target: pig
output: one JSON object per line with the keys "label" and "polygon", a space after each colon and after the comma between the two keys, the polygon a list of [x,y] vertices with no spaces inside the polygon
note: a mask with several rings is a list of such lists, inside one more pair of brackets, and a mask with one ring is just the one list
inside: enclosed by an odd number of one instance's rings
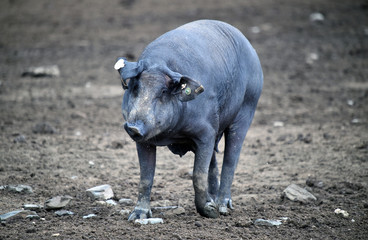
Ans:
{"label": "pig", "polygon": [[[125,90],[122,105],[122,114],[125,121],[124,128],[131,138],[135,141],[140,165],[140,181],[138,189],[138,201],[128,220],[147,218],[153,216],[150,207],[150,196],[154,178],[157,146],[166,146],[175,154],[182,156],[191,150],[195,155],[192,180],[195,194],[195,204],[197,212],[204,217],[213,218],[230,213],[233,208],[231,197],[231,186],[244,139],[251,124],[263,86],[263,74],[260,62],[256,52],[244,35],[236,28],[224,22],[213,20],[199,20],[186,24],[164,34],[152,42],[144,49],[137,62],[131,62],[119,57],[114,67],[120,74],[122,86]],[[220,180],[218,180],[218,170],[216,158],[219,142],[223,135],[225,139],[224,156]]]}

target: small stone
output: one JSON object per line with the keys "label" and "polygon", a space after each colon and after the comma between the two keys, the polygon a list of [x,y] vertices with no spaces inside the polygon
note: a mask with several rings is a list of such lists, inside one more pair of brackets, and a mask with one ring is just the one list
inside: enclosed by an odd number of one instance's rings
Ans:
{"label": "small stone", "polygon": [[120,214],[123,216],[129,216],[131,211],[126,209],[122,209],[119,213]]}
{"label": "small stone", "polygon": [[56,233],[51,235],[53,237],[59,237],[60,235],[60,233]]}
{"label": "small stone", "polygon": [[157,208],[164,207],[171,207],[169,208],[173,207],[170,200],[161,200],[159,201],[155,201],[151,202],[151,204],[152,208],[156,208],[157,206]]}
{"label": "small stone", "polygon": [[199,221],[195,221],[195,223],[194,223],[196,227],[202,227],[203,226],[201,222]]}
{"label": "small stone", "polygon": [[81,112],[74,112],[71,114],[71,118],[76,119],[86,119],[87,117],[87,115],[85,113]]}
{"label": "small stone", "polygon": [[322,181],[318,181],[316,178],[310,177],[306,180],[306,185],[310,187],[314,187],[321,188],[325,185],[324,184]]}
{"label": "small stone", "polygon": [[34,211],[41,210],[42,208],[42,206],[41,205],[33,204],[24,204],[23,207],[25,210],[30,210]]}
{"label": "small stone", "polygon": [[60,71],[57,65],[51,65],[49,66],[43,66],[35,67],[31,67],[24,71],[22,74],[23,77],[27,76],[34,77],[59,77],[60,75]]}
{"label": "small stone", "polygon": [[178,171],[178,174],[180,178],[191,180],[193,176],[193,171],[191,170],[186,169],[182,169]]}
{"label": "small stone", "polygon": [[279,220],[268,220],[262,219],[258,219],[254,221],[255,226],[256,225],[267,226],[278,226],[282,224],[283,223]]}
{"label": "small stone", "polygon": [[70,200],[73,199],[71,196],[57,196],[47,200],[45,203],[45,209],[47,210],[60,209],[64,207],[68,204],[69,204]]}
{"label": "small stone", "polygon": [[356,118],[355,118],[351,120],[351,123],[356,124],[360,123],[362,121],[360,119]]}
{"label": "small stone", "polygon": [[235,224],[236,227],[250,227],[253,223],[249,218],[245,220],[243,219],[238,220]]}
{"label": "small stone", "polygon": [[28,218],[35,219],[33,218],[38,218],[39,220],[39,217],[36,212],[28,210],[26,210],[20,209],[22,210],[17,210],[6,213],[7,214],[0,215],[0,220],[2,221],[10,219],[14,217]]}
{"label": "small stone", "polygon": [[1,221],[9,219],[17,215],[23,211],[25,210],[16,210],[14,211],[13,211],[0,215],[0,219]]}
{"label": "small stone", "polygon": [[65,210],[58,210],[60,211],[56,211],[55,214],[55,215],[59,216],[74,215],[74,212],[69,211]]}
{"label": "small stone", "polygon": [[292,201],[298,201],[304,203],[306,203],[312,200],[315,201],[317,200],[316,197],[311,194],[311,193],[295,184],[291,184],[283,191],[282,196],[287,198],[291,200]]}
{"label": "small stone", "polygon": [[110,185],[106,184],[107,185],[102,185],[91,188],[87,190],[87,195],[91,198],[97,200],[105,200],[110,199],[114,197],[114,194],[112,189]]}
{"label": "small stone", "polygon": [[336,210],[335,208],[335,212],[334,210],[335,214],[337,214],[343,216],[344,218],[348,218],[349,215],[347,211],[337,208]]}
{"label": "small stone", "polygon": [[146,219],[136,219],[135,222],[137,224],[145,225],[150,224],[156,224],[163,223],[163,219],[161,218],[150,218]]}
{"label": "small stone", "polygon": [[121,198],[123,199],[119,199],[119,204],[126,206],[129,206],[134,204],[133,200],[131,199],[125,198]]}
{"label": "small stone", "polygon": [[94,214],[90,214],[82,217],[84,218],[82,219],[87,219],[96,217],[98,216]]}
{"label": "small stone", "polygon": [[313,53],[310,53],[307,55],[305,60],[307,64],[311,65],[318,60],[319,60],[319,55],[317,53],[311,52]]}
{"label": "small stone", "polygon": [[325,19],[323,14],[318,12],[317,12],[310,14],[309,18],[311,22],[321,22],[325,20],[323,19]]}
{"label": "small stone", "polygon": [[111,148],[116,149],[122,149],[126,143],[125,141],[115,140],[116,141],[112,141],[111,146]]}
{"label": "small stone", "polygon": [[255,34],[257,34],[261,32],[261,30],[258,26],[255,26],[251,27],[251,32]]}
{"label": "small stone", "polygon": [[349,99],[348,101],[347,99],[347,104],[350,106],[352,106],[356,103],[351,99]]}
{"label": "small stone", "polygon": [[40,216],[35,212],[34,211],[30,211],[29,215],[26,216],[27,219],[40,219]]}
{"label": "small stone", "polygon": [[5,187],[4,189],[10,192],[19,193],[29,194],[33,193],[33,191],[32,187],[25,185],[17,184],[19,185],[8,185],[3,187]]}
{"label": "small stone", "polygon": [[298,134],[297,139],[298,140],[308,144],[312,142],[312,136],[309,132],[305,137],[303,134]]}
{"label": "small stone", "polygon": [[273,124],[274,127],[284,127],[284,123],[280,121],[275,121]]}
{"label": "small stone", "polygon": [[13,141],[15,143],[26,143],[27,141],[26,142],[26,137],[23,135],[19,135],[15,137]]}
{"label": "small stone", "polygon": [[169,216],[173,216],[185,214],[185,209],[182,207],[175,207],[177,208],[173,208],[169,209],[163,213],[165,217],[166,215],[166,217]]}
{"label": "small stone", "polygon": [[99,200],[101,201],[96,201],[97,204],[103,205],[107,205],[106,201],[103,201]]}
{"label": "small stone", "polygon": [[109,206],[116,206],[117,204],[114,200],[110,199],[106,201],[106,204]]}
{"label": "small stone", "polygon": [[48,123],[46,122],[41,122],[43,123],[38,123],[33,127],[32,132],[36,134],[55,134],[57,132],[55,128]]}

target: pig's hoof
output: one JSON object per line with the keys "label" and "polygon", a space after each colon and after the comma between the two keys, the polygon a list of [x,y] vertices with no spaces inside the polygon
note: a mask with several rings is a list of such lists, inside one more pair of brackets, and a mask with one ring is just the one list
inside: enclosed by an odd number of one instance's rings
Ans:
{"label": "pig's hoof", "polygon": [[228,198],[227,203],[223,204],[219,204],[219,213],[222,215],[229,215],[230,213],[228,209],[234,210],[233,209],[235,208],[232,205],[232,201],[233,200],[229,199]]}
{"label": "pig's hoof", "polygon": [[150,209],[146,209],[138,208],[136,207],[129,217],[128,220],[129,221],[133,221],[137,219],[144,219],[152,217],[152,213]]}
{"label": "pig's hoof", "polygon": [[213,201],[211,199],[211,202],[208,202],[205,204],[203,212],[204,212],[204,216],[211,218],[216,218],[220,215],[219,214],[217,207],[217,204]]}

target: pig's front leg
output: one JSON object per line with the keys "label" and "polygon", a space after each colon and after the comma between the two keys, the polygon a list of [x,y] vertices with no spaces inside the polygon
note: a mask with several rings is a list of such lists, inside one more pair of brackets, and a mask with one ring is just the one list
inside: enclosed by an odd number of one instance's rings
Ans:
{"label": "pig's front leg", "polygon": [[132,221],[136,219],[142,219],[151,217],[152,213],[150,207],[150,197],[151,189],[153,184],[153,180],[155,172],[156,158],[156,146],[146,144],[136,143],[139,160],[140,166],[140,181],[139,186],[138,201],[134,210],[129,217],[127,221]]}
{"label": "pig's front leg", "polygon": [[195,192],[195,203],[197,211],[203,216],[211,218],[216,218],[219,216],[218,207],[214,200],[211,197],[208,191],[208,178],[209,168],[214,149],[214,138],[208,137],[196,143],[197,147],[195,154],[195,158],[193,174],[193,184]]}

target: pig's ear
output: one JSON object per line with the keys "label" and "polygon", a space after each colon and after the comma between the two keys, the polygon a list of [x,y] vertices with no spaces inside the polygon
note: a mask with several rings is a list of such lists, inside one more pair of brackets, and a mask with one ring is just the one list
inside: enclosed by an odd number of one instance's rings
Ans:
{"label": "pig's ear", "polygon": [[180,101],[185,102],[195,99],[196,97],[204,91],[204,87],[201,84],[194,80],[188,77],[184,76],[182,76],[179,83],[177,85],[176,83],[175,95],[177,95]]}
{"label": "pig's ear", "polygon": [[144,61],[134,62],[129,62],[124,58],[118,58],[118,59],[114,66],[114,69],[118,71],[121,77],[121,82],[124,89],[128,88],[127,80],[131,78],[137,77],[139,75],[143,72],[145,66],[145,62]]}

